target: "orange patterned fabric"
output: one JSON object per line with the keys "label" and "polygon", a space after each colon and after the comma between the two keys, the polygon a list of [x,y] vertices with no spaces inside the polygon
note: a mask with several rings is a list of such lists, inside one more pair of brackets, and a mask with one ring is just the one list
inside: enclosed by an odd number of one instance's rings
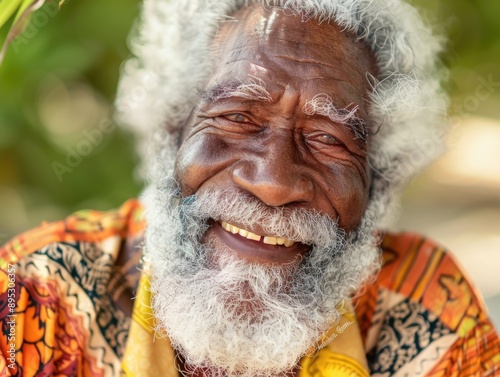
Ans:
{"label": "orange patterned fabric", "polygon": [[382,245],[384,264],[376,283],[371,285],[358,300],[356,309],[362,332],[372,373],[375,376],[457,376],[500,376],[500,342],[496,331],[489,318],[480,294],[476,291],[469,279],[450,254],[431,241],[415,234],[385,235]]}
{"label": "orange patterned fabric", "polygon": [[123,239],[132,238],[143,228],[142,210],[137,201],[131,199],[117,211],[105,213],[94,211],[80,211],[62,221],[50,224],[44,224],[38,228],[20,235],[5,245],[0,250],[0,316],[2,327],[0,335],[0,376],[105,376],[120,375],[120,357],[123,353],[130,319],[117,308],[108,289],[115,276],[113,270]]}
{"label": "orange patterned fabric", "polygon": [[[151,369],[143,366],[154,365],[165,375],[176,376],[174,356],[167,340],[151,342],[153,332],[136,320],[144,309],[137,301],[131,313],[120,305],[117,298],[124,286],[137,287],[126,271],[141,268],[136,259],[121,260],[121,252],[127,244],[138,245],[145,226],[141,207],[136,200],[129,200],[116,212],[79,211],[63,221],[47,224],[19,236],[0,248],[0,376],[145,376]],[[452,376],[459,377],[480,376],[485,377],[500,376],[500,346],[498,336],[488,316],[481,298],[459,266],[447,252],[429,240],[414,234],[386,234],[381,245],[384,264],[377,281],[367,286],[355,301],[355,310],[372,376]],[[318,376],[329,376],[328,372],[318,372]]]}

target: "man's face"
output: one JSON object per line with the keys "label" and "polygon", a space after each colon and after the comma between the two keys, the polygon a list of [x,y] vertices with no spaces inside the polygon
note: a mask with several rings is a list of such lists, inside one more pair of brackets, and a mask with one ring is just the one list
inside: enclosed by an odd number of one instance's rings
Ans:
{"label": "man's face", "polygon": [[214,375],[262,376],[281,375],[292,370],[310,347],[317,346],[322,334],[333,326],[338,316],[336,307],[378,267],[378,253],[373,241],[370,211],[366,212],[369,181],[367,151],[368,118],[365,103],[365,74],[370,68],[369,54],[332,24],[301,23],[300,16],[288,16],[279,11],[254,7],[237,12],[238,23],[227,23],[222,26],[214,45],[217,68],[202,92],[200,106],[195,109],[176,162],[175,178],[170,172],[151,188],[145,253],[152,259],[152,287],[155,316],[175,348],[195,367],[204,367]]}
{"label": "man's face", "polygon": [[[366,48],[333,24],[326,23],[318,24],[316,20],[301,22],[300,18],[286,15],[281,11],[250,6],[234,15],[238,22],[227,22],[222,26],[214,45],[217,64],[215,72],[204,89],[199,107],[195,109],[188,131],[177,157],[176,176],[184,196],[206,192],[216,189],[233,189],[254,197],[269,207],[297,208],[315,211],[333,218],[346,233],[355,230],[366,209],[370,180],[367,156],[367,136],[370,123],[366,107],[367,87],[366,72],[373,72],[371,56]],[[264,263],[290,263],[308,251],[308,246],[295,240],[280,238],[281,234],[268,234],[257,223],[249,229],[234,221],[229,225],[214,220],[205,236],[205,242],[214,242],[243,259]]]}

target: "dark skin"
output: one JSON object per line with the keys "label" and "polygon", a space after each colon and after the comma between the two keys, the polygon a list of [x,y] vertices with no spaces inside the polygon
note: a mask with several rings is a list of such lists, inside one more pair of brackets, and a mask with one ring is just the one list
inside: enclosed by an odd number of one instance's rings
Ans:
{"label": "dark skin", "polygon": [[[206,85],[209,93],[217,92],[222,87],[230,86],[236,79],[244,83],[257,82],[264,85],[271,99],[247,99],[236,96],[220,99],[213,96],[205,97],[194,111],[177,157],[176,173],[183,195],[187,196],[215,188],[235,188],[258,199],[270,207],[301,208],[311,209],[335,219],[341,228],[349,232],[357,227],[366,209],[370,184],[367,150],[369,141],[356,138],[350,128],[321,114],[308,115],[304,111],[305,104],[318,94],[328,94],[336,108],[349,110],[357,107],[356,116],[368,126],[370,122],[367,110],[367,71],[375,75],[374,60],[366,46],[334,24],[312,20],[303,23],[299,16],[290,16],[277,9],[265,9],[259,6],[253,6],[239,11],[234,15],[238,22],[223,23],[214,45],[219,61],[216,71]],[[268,245],[231,234],[214,221],[204,240],[217,240],[239,257],[258,263],[292,263],[307,252],[308,246],[297,243],[288,249],[278,245]],[[265,236],[257,223],[250,231]]]}

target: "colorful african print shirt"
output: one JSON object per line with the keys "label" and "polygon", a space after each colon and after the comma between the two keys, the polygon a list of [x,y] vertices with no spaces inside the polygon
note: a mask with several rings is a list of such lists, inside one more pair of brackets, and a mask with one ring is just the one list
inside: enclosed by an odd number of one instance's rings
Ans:
{"label": "colorful african print shirt", "polygon": [[[7,376],[165,376],[178,376],[175,364],[175,355],[167,339],[154,339],[154,318],[149,307],[148,278],[142,273],[140,244],[145,226],[142,209],[137,200],[129,200],[116,212],[79,211],[61,222],[44,224],[15,238],[0,249],[0,376]],[[381,246],[384,264],[376,281],[365,288],[362,295],[354,302],[356,315],[372,376],[451,376],[458,377],[481,376],[485,377],[500,376],[500,342],[480,296],[450,254],[431,241],[415,234],[385,234]],[[328,364],[326,349],[301,362],[305,369],[299,376],[335,376],[322,366]]]}

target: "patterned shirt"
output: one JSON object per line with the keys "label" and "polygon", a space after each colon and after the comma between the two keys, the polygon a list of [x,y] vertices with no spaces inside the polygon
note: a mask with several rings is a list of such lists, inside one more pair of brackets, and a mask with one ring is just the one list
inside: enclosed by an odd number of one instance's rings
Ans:
{"label": "patterned shirt", "polygon": [[[0,376],[7,376],[178,376],[175,364],[175,354],[167,339],[154,339],[154,319],[150,310],[146,276],[141,271],[141,242],[145,225],[142,208],[137,200],[129,200],[119,210],[110,212],[80,211],[59,222],[44,224],[13,239],[0,249]],[[500,341],[480,296],[450,254],[430,240],[414,234],[385,234],[381,244],[383,266],[377,280],[366,287],[354,303],[356,315],[372,376],[481,376],[485,377],[500,376]],[[329,377],[328,372],[316,372],[309,375]],[[323,357],[321,352],[307,366]]]}

